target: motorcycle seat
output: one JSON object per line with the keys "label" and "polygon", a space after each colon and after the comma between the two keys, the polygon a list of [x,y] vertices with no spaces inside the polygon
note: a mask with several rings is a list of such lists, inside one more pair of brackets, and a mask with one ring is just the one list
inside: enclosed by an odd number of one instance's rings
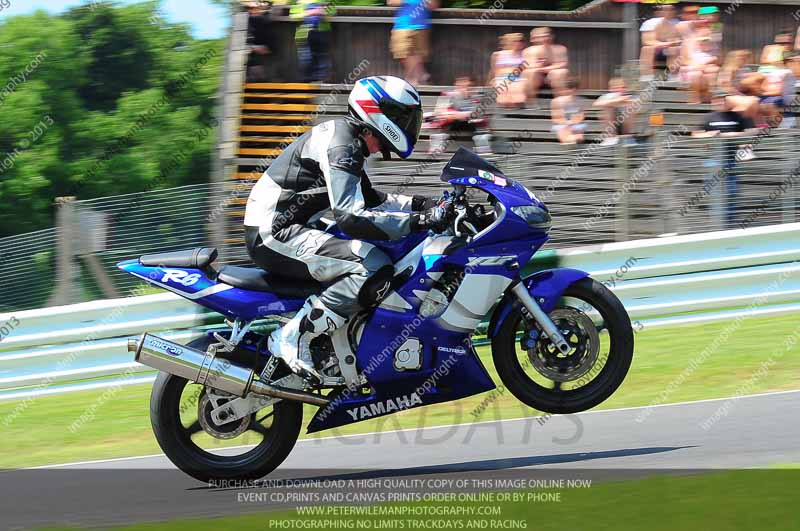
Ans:
{"label": "motorcycle seat", "polygon": [[303,281],[277,276],[259,268],[251,268],[232,266],[224,266],[218,271],[217,281],[238,288],[253,291],[272,293],[280,297],[303,299],[321,292],[323,288],[318,282],[310,281]]}
{"label": "motorcycle seat", "polygon": [[216,260],[218,253],[216,248],[196,248],[194,249],[140,256],[139,262],[142,266],[153,267],[167,267],[184,268],[203,269],[207,267]]}

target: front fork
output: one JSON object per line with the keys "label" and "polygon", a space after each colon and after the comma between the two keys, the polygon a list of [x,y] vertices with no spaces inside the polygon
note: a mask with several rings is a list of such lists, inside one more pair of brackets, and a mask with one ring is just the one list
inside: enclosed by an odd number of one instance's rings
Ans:
{"label": "front fork", "polygon": [[562,354],[566,354],[570,352],[571,348],[549,316],[539,305],[536,301],[530,294],[524,283],[519,282],[511,289],[513,293],[541,327],[544,333]]}

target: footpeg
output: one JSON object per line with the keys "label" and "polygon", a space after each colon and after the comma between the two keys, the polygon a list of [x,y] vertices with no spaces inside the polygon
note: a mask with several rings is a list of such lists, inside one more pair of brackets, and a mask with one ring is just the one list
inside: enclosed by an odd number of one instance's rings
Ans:
{"label": "footpeg", "polygon": [[287,363],[287,365],[291,371],[303,379],[311,385],[316,386],[321,385],[324,380],[324,376],[314,369],[310,369],[302,364],[300,363],[295,363],[291,365]]}

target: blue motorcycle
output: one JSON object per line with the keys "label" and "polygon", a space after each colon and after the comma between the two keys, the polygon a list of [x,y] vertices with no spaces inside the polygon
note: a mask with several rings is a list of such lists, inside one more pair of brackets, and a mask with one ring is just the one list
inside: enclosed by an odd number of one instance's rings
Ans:
{"label": "blue motorcycle", "polygon": [[[303,403],[318,407],[306,430],[311,433],[422,406],[460,399],[495,389],[495,385],[472,344],[479,329],[489,338],[494,366],[505,387],[519,400],[538,411],[567,414],[592,408],[607,399],[622,383],[633,359],[633,331],[626,310],[612,292],[584,272],[572,269],[550,269],[522,278],[521,271],[547,240],[552,218],[548,209],[533,193],[472,152],[460,149],[443,170],[442,179],[453,187],[441,198],[453,215],[448,230],[410,235],[402,240],[370,242],[384,250],[397,265],[392,287],[377,306],[353,318],[346,327],[312,341],[312,355],[324,381],[311,383],[291,372],[267,350],[268,324],[287,322],[308,296],[321,292],[323,286],[293,281],[262,269],[230,266],[214,267],[217,250],[208,248],[146,256],[118,264],[121,269],[153,285],[175,293],[225,316],[228,325],[184,346],[148,333],[128,344],[137,361],[160,371],[151,395],[151,419],[156,438],[166,455],[183,471],[200,480],[261,478],[279,466],[294,446],[302,427]],[[329,230],[344,238],[333,225]],[[225,444],[237,445],[224,451]]]}

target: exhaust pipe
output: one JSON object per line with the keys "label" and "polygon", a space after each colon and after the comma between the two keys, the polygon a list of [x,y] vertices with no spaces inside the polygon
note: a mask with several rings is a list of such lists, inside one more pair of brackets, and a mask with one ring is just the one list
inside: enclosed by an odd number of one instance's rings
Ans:
{"label": "exhaust pipe", "polygon": [[128,352],[135,352],[135,360],[142,364],[197,383],[242,397],[250,393],[282,399],[298,401],[319,406],[327,406],[331,401],[321,396],[310,393],[267,384],[256,379],[254,371],[234,364],[230,360],[216,358],[215,354],[204,352],[146,333],[138,339],[128,339]]}

